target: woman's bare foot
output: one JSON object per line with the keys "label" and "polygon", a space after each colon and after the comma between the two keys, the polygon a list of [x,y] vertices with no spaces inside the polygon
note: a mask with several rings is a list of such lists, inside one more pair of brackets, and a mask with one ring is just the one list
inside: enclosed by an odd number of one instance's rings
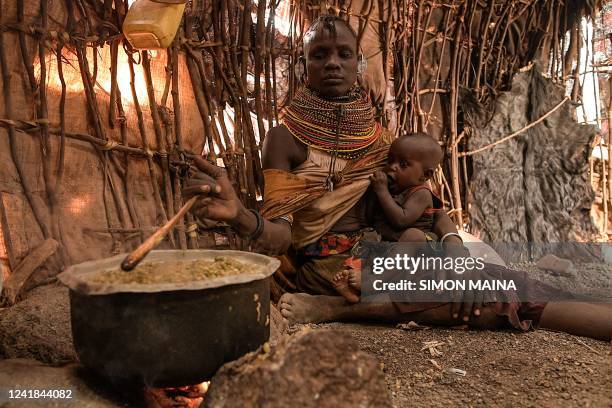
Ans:
{"label": "woman's bare foot", "polygon": [[349,271],[345,270],[340,270],[342,271],[337,272],[333,278],[332,283],[337,292],[342,296],[350,303],[358,303],[360,299],[359,294],[354,291],[349,285]]}
{"label": "woman's bare foot", "polygon": [[348,278],[348,282],[350,287],[351,287],[360,293],[361,291],[361,270],[359,269],[349,269],[348,272],[349,277]]}
{"label": "woman's bare foot", "polygon": [[322,296],[324,295],[315,296],[303,293],[290,294],[286,293],[279,300],[280,311],[283,317],[287,319],[290,324],[303,323],[318,323],[336,320],[340,317],[341,313],[344,308],[349,307],[346,303],[344,298],[339,296]]}

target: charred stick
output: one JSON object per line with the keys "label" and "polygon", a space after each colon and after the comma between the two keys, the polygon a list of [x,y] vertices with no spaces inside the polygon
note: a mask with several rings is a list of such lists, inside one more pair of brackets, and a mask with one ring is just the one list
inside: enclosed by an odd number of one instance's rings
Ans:
{"label": "charred stick", "polygon": [[363,37],[368,27],[373,9],[374,4],[374,0],[369,0],[362,6],[362,11],[368,10],[365,12],[365,20],[362,26],[360,18],[360,27],[357,40],[357,48],[359,51]]}
{"label": "charred stick", "polygon": [[[128,56],[128,64],[130,71],[130,76],[131,78],[130,83],[134,108],[137,114],[138,124],[144,151],[146,152],[150,152],[143,115],[137,95],[135,84],[135,75],[134,64],[132,56]],[[167,216],[162,203],[153,163],[152,154],[147,156],[147,164],[155,202],[158,210],[158,214],[164,223],[167,222]]]}
{"label": "charred stick", "polygon": [[97,48],[94,44],[92,47],[93,71],[91,79],[92,89],[94,84],[96,84],[97,80],[98,68],[98,57]]}
{"label": "charred stick", "polygon": [[100,118],[97,101],[90,74],[87,60],[83,46],[79,44],[76,48],[79,65],[84,88],[84,92],[86,96],[88,108],[95,135],[98,139],[106,140]]}
{"label": "charred stick", "polygon": [[208,115],[210,119],[211,133],[214,141],[217,146],[219,153],[223,156],[225,152],[225,148],[221,140],[216,121],[216,114],[217,110],[212,95],[213,91],[210,89],[208,81],[206,79],[206,73],[201,51],[195,52],[190,50],[195,59],[201,80],[203,96],[208,108]]}
{"label": "charred stick", "polygon": [[495,0],[489,0],[489,7],[486,19],[480,35],[481,41],[481,45],[478,50],[478,61],[477,66],[476,77],[474,83],[475,89],[477,93],[479,93],[481,84],[481,75],[483,64],[483,55],[488,43],[487,42],[490,23],[491,19],[494,9]]}
{"label": "charred stick", "polygon": [[465,67],[463,70],[463,85],[467,87],[469,86],[469,81],[471,69],[472,51],[473,44],[472,37],[472,27],[477,6],[479,5],[477,1],[473,3],[468,20],[467,27],[467,47],[466,62]]}
{"label": "charred stick", "polygon": [[[175,143],[179,152],[183,152],[182,121],[182,114],[180,101],[179,84],[179,68],[178,37],[174,42],[171,49],[168,50],[168,59],[172,65],[170,70],[172,87],[171,91],[173,108]],[[174,213],[178,212],[182,203],[182,194],[181,181],[178,173],[174,173],[173,178]],[[187,236],[185,232],[185,217],[181,217],[178,222],[177,227],[179,245],[181,249],[187,249]]]}
{"label": "charred stick", "polygon": [[[445,49],[448,37],[444,36],[441,48],[441,51],[437,66],[436,73],[435,85],[429,109],[427,114],[426,121],[424,126],[425,130],[426,130],[430,120],[437,95],[438,91],[437,88],[440,78],[441,68],[445,54]],[[447,26],[450,19],[452,12],[448,9],[444,10],[445,16],[445,27]]]}
{"label": "charred stick", "polygon": [[[174,213],[174,209],[168,159],[166,143],[162,131],[160,117],[153,87],[153,83],[150,62],[150,58],[147,51],[142,51],[142,64],[145,78],[149,104],[155,133],[160,154],[160,159],[162,171],[162,179],[164,190],[165,205],[167,217],[172,217]],[[170,239],[173,246],[176,246],[174,238],[171,234]]]}
{"label": "charred stick", "polygon": [[[134,199],[132,193],[130,179],[130,160],[129,155],[126,151],[123,156],[125,172],[122,174],[127,207],[129,215],[133,225],[138,229],[140,229],[140,223],[139,218],[134,206]],[[126,147],[128,143],[127,136],[127,128],[125,112],[123,106],[121,92],[117,87],[117,93],[115,101],[119,117],[119,122],[121,139],[121,143]],[[144,237],[141,231],[139,239],[142,243]],[[120,40],[115,40],[117,47]]]}
{"label": "charred stick", "polygon": [[[17,147],[17,143],[14,126],[9,125],[8,130],[9,144],[11,152],[11,156],[21,183],[25,197],[31,209],[35,219],[45,239],[51,238],[51,236],[41,210],[36,203],[31,189],[25,175],[24,167],[19,158],[20,156]],[[6,57],[4,38],[4,30],[0,30],[0,66],[2,71],[5,116],[8,118],[13,118],[11,77]],[[2,11],[3,7],[0,0],[0,22],[4,20]]]}
{"label": "charred stick", "polygon": [[178,40],[175,40],[172,47],[171,54],[172,68],[171,72],[172,80],[172,88],[171,93],[173,106],[175,134],[176,144],[181,152],[183,149],[182,122],[182,114],[180,101],[179,84],[179,63]]}
{"label": "charred stick", "polygon": [[210,159],[216,159],[214,144],[212,136],[212,129],[210,119],[210,115],[208,103],[206,101],[203,91],[203,79],[198,71],[197,63],[194,55],[189,54],[187,65],[191,80],[197,106],[202,120],[209,153],[208,154]]}
{"label": "charred stick", "polygon": [[164,109],[167,105],[167,101],[171,87],[172,75],[171,68],[172,70],[172,63],[170,59],[170,55],[168,51],[165,72],[165,78],[164,89],[160,100],[159,107]]}
{"label": "charred stick", "polygon": [[510,5],[512,4],[512,0],[508,0],[504,5],[502,13],[496,21],[495,24],[495,29],[489,43],[490,45],[488,49],[486,57],[484,59],[483,73],[484,77],[483,79],[484,85],[486,88],[488,74],[487,69],[487,65],[495,47],[500,28],[506,16],[510,9]]}
{"label": "charred stick", "polygon": [[[38,42],[38,47],[40,71],[40,83],[38,87],[38,92],[36,96],[37,102],[37,117],[40,121],[40,142],[43,176],[47,197],[52,215],[52,229],[54,238],[58,238],[58,234],[55,227],[58,223],[55,222],[56,206],[56,195],[54,192],[54,185],[51,179],[52,175],[50,162],[51,156],[48,131],[48,112],[46,90],[46,78],[47,74],[46,59],[46,51],[44,39],[41,35]],[[46,32],[48,19],[47,14],[47,0],[40,0],[42,29]]]}
{"label": "charred stick", "polygon": [[[37,85],[31,58],[29,54],[28,49],[25,33],[23,30],[19,30],[18,33],[19,44],[21,52],[22,58],[23,63],[26,71],[29,84],[29,89],[34,97],[37,93]],[[17,0],[17,20],[19,25],[25,26],[25,19],[24,0]]]}
{"label": "charred stick", "polygon": [[255,107],[257,120],[259,139],[259,148],[262,148],[266,132],[263,121],[264,114],[263,109],[261,83],[261,76],[263,69],[263,64],[265,49],[265,36],[264,32],[265,26],[265,22],[266,0],[259,0],[257,8],[257,19],[254,57],[255,73],[255,83],[254,87],[255,99]]}
{"label": "charred stick", "polygon": [[269,129],[273,127],[274,120],[273,111],[273,98],[272,93],[271,70],[271,66],[274,32],[274,27],[273,25],[275,17],[275,0],[270,0],[269,9],[270,10],[267,23],[265,36],[264,65],[265,70],[264,74],[265,78],[265,89],[266,111]]}
{"label": "charred stick", "polygon": [[[575,69],[573,73],[573,81],[572,94],[571,92],[573,102],[578,102],[578,95],[580,92],[580,72],[582,48],[582,35],[581,28],[582,27],[578,26],[573,29],[576,33],[577,50],[576,51],[576,65]],[[609,143],[609,146],[612,146],[612,143]],[[612,78],[612,76],[609,77]]]}
{"label": "charred stick", "polygon": [[[429,9],[424,27],[423,26],[424,31],[421,38],[416,57],[417,59],[415,75],[415,91],[414,89],[416,111],[418,115],[418,121],[421,131],[426,131],[423,120],[423,113],[421,109],[420,100],[420,91],[419,93],[420,85],[420,73],[421,57],[427,30],[429,26],[433,12],[436,7],[436,1],[434,0],[432,4],[429,7]],[[434,87],[438,86],[434,83]]]}
{"label": "charred stick", "polygon": [[117,77],[118,59],[118,53],[119,41],[113,41],[110,46],[111,62],[111,87],[110,91],[109,112],[109,125],[111,129],[115,129],[116,119],[116,115],[115,111],[116,107],[116,102],[118,87]]}
{"label": "charred stick", "polygon": [[61,91],[59,107],[60,127],[59,131],[60,137],[59,158],[58,160],[56,181],[54,190],[61,196],[60,191],[64,173],[65,148],[66,132],[65,128],[66,126],[65,111],[67,88],[66,82],[63,74],[62,57],[63,43],[59,40],[57,47],[57,64],[58,74],[61,85]]}
{"label": "charred stick", "polygon": [[[496,61],[501,62],[501,58],[502,52],[505,48],[504,46],[504,42],[508,32],[508,29],[510,25],[508,20],[508,23],[504,26],[504,30],[500,40],[499,41],[499,45],[498,50],[497,57]],[[502,71],[500,68],[501,63],[497,63],[495,66],[495,70],[493,76],[493,87],[496,88],[496,84],[500,82],[498,76]],[[511,9],[508,19],[509,21],[514,5],[510,5]]]}
{"label": "charred stick", "polygon": [[[456,213],[456,219],[458,224],[462,229],[463,223],[460,188],[459,182],[458,154],[456,142],[458,130],[457,115],[458,85],[457,81],[459,76],[458,67],[460,56],[461,47],[459,46],[462,36],[462,25],[458,24],[454,42],[453,58],[451,63],[450,76],[451,83],[450,90],[450,129],[451,135],[450,140],[451,152],[451,173],[452,197]],[[460,22],[464,17],[467,8],[463,5],[460,17]]]}

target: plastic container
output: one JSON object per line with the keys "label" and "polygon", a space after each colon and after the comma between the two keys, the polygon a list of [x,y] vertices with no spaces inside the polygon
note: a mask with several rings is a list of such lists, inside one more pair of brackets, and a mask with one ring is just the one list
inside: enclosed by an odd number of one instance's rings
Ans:
{"label": "plastic container", "polygon": [[168,4],[155,2],[151,0],[137,0],[131,6],[124,21],[123,27],[123,31],[127,39],[134,48],[139,49],[163,49],[170,46],[175,36],[181,21],[185,7],[185,3],[181,4]]}

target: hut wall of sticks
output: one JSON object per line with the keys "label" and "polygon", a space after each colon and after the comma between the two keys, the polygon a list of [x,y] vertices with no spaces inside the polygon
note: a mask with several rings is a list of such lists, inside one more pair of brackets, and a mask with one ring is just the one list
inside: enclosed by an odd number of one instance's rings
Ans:
{"label": "hut wall of sticks", "polygon": [[[298,86],[292,67],[300,53],[299,42],[310,21],[321,13],[335,13],[351,21],[369,66],[363,80],[377,108],[379,120],[398,134],[424,130],[445,144],[447,157],[436,175],[435,184],[457,224],[471,229],[487,240],[554,240],[591,239],[597,232],[588,214],[594,194],[588,181],[588,159],[597,129],[572,121],[573,104],[581,101],[576,60],[581,55],[580,19],[592,15],[601,4],[592,0],[470,0],[464,1],[408,0],[301,1],[189,0],[176,40],[167,51],[135,51],[124,38],[121,29],[129,5],[127,0],[1,0],[0,64],[3,102],[0,117],[0,209],[3,244],[10,272],[33,284],[50,278],[67,265],[131,250],[176,212],[181,205],[182,173],[178,164],[184,152],[201,153],[225,167],[244,204],[254,209],[262,192],[261,147],[267,129],[279,123],[279,114]],[[224,246],[239,248],[245,245],[224,225],[198,224],[188,215],[165,246],[180,248]]]}

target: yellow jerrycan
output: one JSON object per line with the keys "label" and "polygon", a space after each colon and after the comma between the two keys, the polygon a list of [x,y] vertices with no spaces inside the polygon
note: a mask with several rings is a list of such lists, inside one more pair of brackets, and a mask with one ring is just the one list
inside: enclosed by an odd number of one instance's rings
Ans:
{"label": "yellow jerrycan", "polygon": [[132,46],[137,49],[163,49],[170,46],[175,36],[181,21],[187,0],[136,0],[132,5],[129,10],[123,24],[123,33]]}

